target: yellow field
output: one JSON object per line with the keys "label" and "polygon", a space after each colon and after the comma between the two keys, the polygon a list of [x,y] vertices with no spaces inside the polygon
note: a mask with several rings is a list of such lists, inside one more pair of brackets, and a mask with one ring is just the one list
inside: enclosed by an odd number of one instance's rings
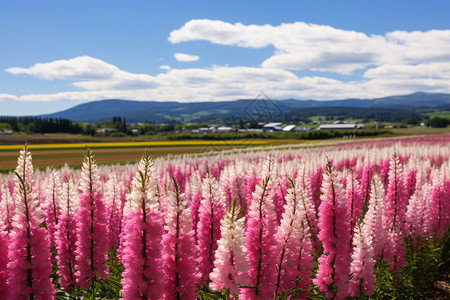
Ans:
{"label": "yellow field", "polygon": [[[249,147],[274,145],[303,143],[307,141],[293,140],[266,140],[220,140],[216,141],[202,140],[153,141],[139,142],[111,142],[89,143],[70,143],[48,144],[35,144],[27,145],[33,156],[33,165],[38,168],[44,168],[48,166],[60,166],[66,163],[72,166],[77,167],[81,165],[86,146],[92,148],[96,157],[97,162],[101,164],[130,163],[137,162],[141,157],[145,149],[148,148],[150,156],[155,157],[166,156],[170,154],[200,153],[212,151],[238,149]],[[0,145],[0,172],[6,172],[13,170],[16,166],[19,152],[25,145]]]}
{"label": "yellow field", "polygon": [[[147,147],[149,148],[154,147],[176,147],[181,146],[185,147],[192,146],[206,146],[210,145],[225,146],[232,146],[255,145],[253,146],[270,144],[270,141],[266,140],[220,140],[216,141],[200,140],[178,140],[176,141],[159,141],[137,142],[115,142],[93,143],[76,143],[54,144],[33,144],[27,146],[31,150],[46,150],[69,149],[83,149],[87,147],[95,149],[96,148],[124,148]],[[25,145],[0,145],[0,151],[9,151],[22,149]]]}

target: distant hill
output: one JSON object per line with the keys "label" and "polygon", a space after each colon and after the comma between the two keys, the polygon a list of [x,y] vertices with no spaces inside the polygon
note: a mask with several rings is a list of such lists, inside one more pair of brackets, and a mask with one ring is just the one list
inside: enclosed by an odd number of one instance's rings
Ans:
{"label": "distant hill", "polygon": [[397,121],[394,119],[402,119],[415,114],[417,110],[444,107],[448,107],[450,103],[450,94],[415,93],[410,95],[396,96],[372,99],[349,99],[326,101],[287,99],[289,100],[245,99],[230,101],[185,103],[173,102],[137,101],[115,99],[95,101],[81,104],[67,110],[42,116],[40,117],[64,118],[80,122],[93,122],[109,120],[116,116],[124,117],[130,123],[141,122],[163,123],[168,122],[224,122],[233,123],[237,120],[252,121],[290,121],[301,120],[314,115],[377,119],[381,121]]}

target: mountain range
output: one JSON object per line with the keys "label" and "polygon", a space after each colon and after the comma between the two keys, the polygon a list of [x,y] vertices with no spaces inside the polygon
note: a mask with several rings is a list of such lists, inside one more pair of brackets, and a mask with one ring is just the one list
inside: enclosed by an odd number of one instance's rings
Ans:
{"label": "mountain range", "polygon": [[347,117],[373,119],[377,119],[381,121],[393,121],[406,118],[428,110],[450,110],[450,94],[442,94],[418,92],[413,94],[370,99],[349,99],[325,101],[288,99],[284,100],[272,100],[267,98],[259,99],[243,99],[231,101],[183,103],[177,102],[137,101],[116,99],[102,100],[84,103],[63,111],[51,114],[42,115],[39,117],[63,118],[79,122],[94,122],[110,120],[114,117],[126,118],[127,122],[132,123],[144,122],[157,123],[180,122],[184,123],[191,122],[211,122],[218,121],[232,123],[237,120],[276,121],[291,121],[302,120],[314,115],[337,117]]}

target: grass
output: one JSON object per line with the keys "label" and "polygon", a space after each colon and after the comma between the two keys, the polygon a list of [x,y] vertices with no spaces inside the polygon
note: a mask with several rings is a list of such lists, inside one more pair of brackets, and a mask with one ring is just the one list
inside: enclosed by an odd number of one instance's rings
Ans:
{"label": "grass", "polygon": [[422,114],[428,116],[431,118],[436,117],[446,118],[450,118],[450,110],[447,110],[443,111],[436,111]]}

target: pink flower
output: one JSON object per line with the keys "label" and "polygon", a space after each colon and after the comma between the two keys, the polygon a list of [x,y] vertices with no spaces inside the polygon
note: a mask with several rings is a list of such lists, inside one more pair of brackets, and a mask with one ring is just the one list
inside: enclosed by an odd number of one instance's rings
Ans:
{"label": "pink flower", "polygon": [[375,276],[373,273],[374,263],[375,265],[374,254],[372,244],[372,238],[369,231],[367,229],[368,227],[364,219],[364,225],[357,224],[353,240],[353,247],[352,260],[350,270],[352,277],[349,286],[349,292],[352,297],[356,297],[362,295],[371,296],[375,287]]}
{"label": "pink flower", "polygon": [[162,299],[164,290],[162,285],[164,285],[163,266],[161,258],[162,252],[161,240],[164,232],[161,214],[158,210],[158,199],[156,194],[158,181],[156,172],[153,163],[146,150],[139,164],[139,169],[132,181],[132,190],[127,199],[130,203],[130,208],[127,212],[126,221],[123,231],[123,242],[122,259],[125,269],[122,275],[123,294],[125,299],[140,299],[144,298],[157,299]]}
{"label": "pink flower", "polygon": [[63,185],[60,199],[61,213],[58,217],[59,222],[56,228],[55,239],[57,254],[56,259],[58,267],[57,273],[60,278],[59,282],[62,289],[68,290],[74,286],[76,282],[75,277],[75,268],[76,230],[77,225],[74,218],[78,203],[78,195],[75,183],[71,177],[70,179],[66,179]]}
{"label": "pink flower", "polygon": [[388,185],[386,195],[384,219],[383,221],[385,229],[389,232],[387,237],[391,239],[385,250],[384,256],[387,262],[390,263],[391,269],[398,270],[402,266],[404,250],[403,241],[403,237],[406,233],[406,210],[408,202],[405,187],[403,173],[403,167],[395,153],[390,162],[388,178]]}
{"label": "pink flower", "polygon": [[232,207],[228,211],[224,218],[220,221],[221,237],[217,244],[218,244],[218,248],[215,253],[214,267],[213,271],[209,276],[211,280],[210,286],[211,290],[220,291],[224,289],[228,290],[231,294],[236,296],[239,292],[239,285],[244,285],[248,284],[247,271],[247,251],[245,247],[244,224],[244,218],[239,216],[240,209],[236,206],[236,199],[234,199]]}
{"label": "pink flower", "polygon": [[[306,191],[295,187],[294,182],[291,181],[292,188],[288,189],[288,193],[286,197],[286,202],[280,225],[277,232],[278,247],[277,258],[277,284],[276,289],[277,295],[297,287],[296,280],[307,282],[312,270],[312,264],[308,256],[312,254],[310,235],[308,234],[309,228],[304,226],[306,223],[306,212],[302,207],[301,203],[303,199],[307,197]],[[300,264],[304,266],[310,264],[309,275],[305,276],[304,272],[300,272],[299,268]],[[307,244],[311,250],[305,254]],[[307,296],[304,291],[302,296]]]}
{"label": "pink flower", "polygon": [[351,172],[347,177],[346,184],[346,193],[345,195],[347,199],[348,210],[348,214],[350,221],[350,235],[352,240],[353,230],[356,224],[356,219],[361,216],[361,209],[363,205],[361,189],[359,184],[355,177],[355,173]]}
{"label": "pink flower", "polygon": [[349,252],[350,244],[350,223],[347,216],[346,205],[345,192],[341,183],[340,184],[335,170],[328,161],[326,168],[324,178],[321,189],[322,193],[321,198],[321,203],[319,209],[319,227],[320,229],[319,238],[323,245],[324,250],[322,256],[318,259],[319,267],[313,283],[320,287],[320,291],[325,292],[328,299],[335,298],[342,299],[346,296],[348,283],[347,279],[349,274],[350,260]]}
{"label": "pink flower", "polygon": [[0,220],[3,221],[5,227],[4,229],[7,233],[8,235],[12,228],[12,222],[14,211],[14,202],[11,196],[11,194],[7,186],[6,185],[2,183],[0,186],[1,197],[0,206]]}
{"label": "pink flower", "polygon": [[311,195],[312,194],[311,187],[309,183],[309,179],[307,178],[306,173],[305,167],[301,167],[301,168],[296,181],[296,185],[302,189],[306,191],[303,197],[301,197],[300,205],[305,212],[305,217],[306,227],[310,230],[310,235],[309,235],[312,240],[315,252],[319,252],[321,248],[320,240],[319,242],[318,238],[319,230],[318,225],[318,221],[316,215],[316,209],[313,202]]}
{"label": "pink flower", "polygon": [[170,191],[167,201],[167,207],[165,227],[166,233],[163,237],[162,243],[163,247],[164,274],[166,279],[164,299],[196,299],[198,295],[195,291],[199,278],[197,264],[195,258],[196,252],[194,234],[192,227],[190,211],[186,208],[187,204],[174,179],[174,189]]}
{"label": "pink flower", "polygon": [[368,210],[364,218],[365,229],[372,238],[372,246],[374,250],[374,257],[378,258],[382,255],[386,242],[386,234],[383,225],[384,206],[385,198],[384,189],[383,184],[377,174],[374,174],[372,181],[372,185],[371,190]]}
{"label": "pink flower", "polygon": [[15,208],[15,214],[13,218],[13,229],[10,234],[8,259],[9,258],[8,268],[9,274],[8,283],[10,290],[10,299],[26,299],[32,295],[41,299],[52,299],[55,292],[55,290],[49,277],[51,274],[50,247],[46,229],[38,226],[43,222],[42,212],[39,207],[39,201],[32,189],[33,169],[31,155],[26,146],[20,153],[16,170],[17,177],[14,194],[16,203]]}
{"label": "pink flower", "polygon": [[431,189],[430,196],[430,200],[432,215],[432,229],[438,237],[443,237],[450,223],[450,206],[449,191],[450,181],[447,181],[447,185],[445,190],[444,182],[440,178],[436,180]]}
{"label": "pink flower", "polygon": [[58,223],[58,217],[60,213],[59,200],[61,192],[61,185],[60,178],[58,173],[55,169],[51,169],[47,182],[46,187],[44,199],[42,206],[45,221],[48,233],[50,239],[51,247],[55,247],[55,235],[56,227]]}
{"label": "pink flower", "polygon": [[6,226],[2,218],[0,218],[0,295],[7,297],[9,293],[9,288],[7,284],[7,280],[9,276],[9,272],[7,268],[8,258],[8,246],[9,244],[8,233],[6,229]]}
{"label": "pink flower", "polygon": [[107,209],[108,231],[108,250],[115,250],[117,246],[119,241],[119,237],[121,217],[121,210],[123,190],[122,184],[120,184],[115,173],[112,173],[110,177],[105,186],[105,197]]}
{"label": "pink flower", "polygon": [[217,242],[220,238],[220,221],[224,214],[224,197],[215,178],[210,174],[208,173],[203,181],[202,188],[202,198],[199,209],[199,221],[197,230],[198,248],[199,257],[198,258],[199,271],[203,280],[207,282],[209,281],[209,275],[213,269],[213,265],[214,255],[217,248]]}
{"label": "pink flower", "polygon": [[247,238],[246,247],[248,251],[249,269],[248,275],[249,277],[249,285],[255,288],[241,288],[242,296],[248,299],[272,299],[276,288],[276,257],[277,241],[275,237],[277,225],[275,212],[271,194],[269,190],[269,176],[260,183],[256,187],[248,213],[246,237]]}
{"label": "pink flower", "polygon": [[108,236],[106,210],[100,186],[98,171],[94,156],[89,148],[87,152],[82,168],[79,201],[79,207],[75,217],[77,225],[76,234],[77,232],[76,255],[76,275],[77,283],[83,288],[88,288],[92,281],[108,277],[107,268],[105,264],[108,258],[107,252],[108,244]]}

